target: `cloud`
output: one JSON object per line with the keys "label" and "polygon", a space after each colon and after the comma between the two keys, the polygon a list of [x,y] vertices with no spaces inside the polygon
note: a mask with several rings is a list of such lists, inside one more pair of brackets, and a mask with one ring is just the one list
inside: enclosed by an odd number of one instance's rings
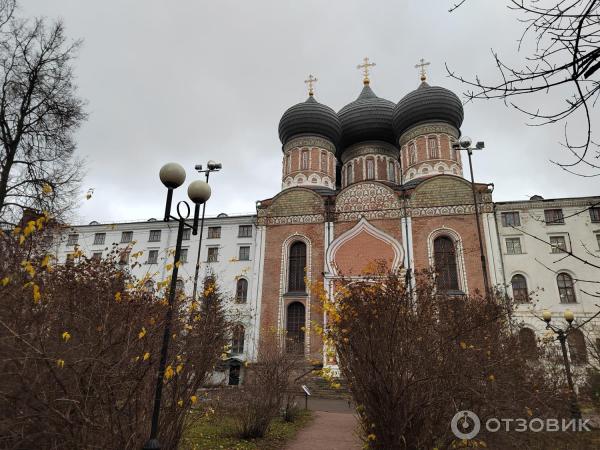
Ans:
{"label": "cloud", "polygon": [[[107,0],[100,2],[30,0],[20,6],[23,15],[64,19],[70,37],[85,39],[76,68],[81,95],[89,101],[90,119],[77,134],[78,152],[87,158],[89,167],[84,189],[95,187],[93,199],[81,203],[78,222],[144,219],[161,216],[164,192],[157,175],[163,162],[178,161],[188,169],[188,181],[194,177],[193,165],[213,159],[223,162],[223,171],[212,176],[213,196],[207,207],[208,214],[252,212],[256,200],[272,197],[280,190],[281,148],[277,133],[278,121],[286,108],[307,98],[303,81],[310,72],[318,77],[316,98],[337,110],[356,98],[361,88],[361,75],[355,68],[366,54],[377,63],[372,76],[372,86],[377,95],[396,101],[418,86],[418,74],[414,66],[422,56],[430,62],[429,81],[461,93],[466,87],[446,77],[444,63],[468,76],[476,73],[485,78],[496,77],[489,49],[494,48],[510,60],[518,61],[524,56],[514,53],[521,26],[501,1],[472,2],[450,15],[446,1],[434,0],[414,2],[384,1],[307,1],[277,0],[248,2],[225,0],[215,2],[184,0],[176,2]],[[495,200],[519,200],[538,193],[547,198],[598,194],[595,180],[570,176],[548,161],[561,156],[562,127],[527,128],[524,116],[500,103],[483,102],[466,105],[463,133],[486,142],[487,149],[474,157],[476,180],[495,183]]]}

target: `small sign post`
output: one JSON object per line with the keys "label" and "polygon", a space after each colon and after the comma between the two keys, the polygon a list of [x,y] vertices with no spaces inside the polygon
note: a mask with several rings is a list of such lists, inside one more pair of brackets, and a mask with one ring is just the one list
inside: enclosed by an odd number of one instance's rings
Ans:
{"label": "small sign post", "polygon": [[305,398],[305,410],[308,409],[308,397],[312,395],[311,394],[307,386],[305,385],[301,385],[303,392],[304,390]]}

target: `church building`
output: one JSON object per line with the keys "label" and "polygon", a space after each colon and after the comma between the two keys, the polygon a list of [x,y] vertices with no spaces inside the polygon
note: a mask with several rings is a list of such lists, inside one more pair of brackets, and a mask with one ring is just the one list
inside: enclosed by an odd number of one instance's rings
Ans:
{"label": "church building", "polygon": [[[435,268],[438,288],[456,296],[496,289],[513,303],[522,338],[533,348],[546,327],[539,317],[545,308],[559,318],[567,308],[584,321],[597,313],[597,294],[600,264],[600,196],[547,199],[537,195],[528,200],[492,202],[493,183],[473,182],[461,133],[464,111],[460,99],[451,90],[428,84],[424,69],[427,64],[421,59],[421,78],[413,91],[393,101],[376,96],[368,74],[373,64],[366,57],[360,67],[363,71],[362,87],[356,98],[337,112],[316,100],[312,84],[317,80],[310,75],[308,98],[284,111],[278,129],[282,147],[281,191],[256,203],[256,214],[235,216],[221,214],[205,221],[204,239],[185,235],[178,287],[191,294],[196,260],[201,263],[201,276],[214,273],[228,299],[227,308],[240,321],[234,328],[230,357],[219,379],[228,384],[238,384],[244,363],[256,360],[261,339],[266,330],[285,331],[287,350],[334,367],[313,324],[326,325],[324,313],[310,286],[322,282],[330,298],[335,298],[336,279],[361,275],[376,262],[384,260],[390,269],[401,269],[413,281],[415,272]],[[57,242],[56,258],[67,263],[77,250],[89,257],[102,258],[115,244],[126,267],[130,254],[144,254],[139,264],[130,269],[152,289],[153,284],[169,276],[165,268],[172,256],[177,230],[174,224],[153,219],[137,222],[70,226]],[[587,357],[584,335],[572,333],[569,348],[574,364],[585,364]],[[600,337],[600,324],[596,319],[585,326],[591,334]]]}
{"label": "church building", "polygon": [[[439,287],[455,294],[470,294],[485,288],[481,249],[478,238],[478,227],[471,183],[463,177],[463,156],[453,145],[461,135],[460,129],[464,116],[462,103],[454,93],[444,88],[428,84],[423,70],[420,84],[397,102],[378,97],[370,85],[369,68],[373,65],[365,57],[363,85],[356,99],[337,112],[316,100],[312,87],[313,77],[309,78],[309,95],[306,101],[290,107],[283,115],[279,124],[279,135],[282,145],[282,190],[273,197],[259,202],[257,208],[257,226],[264,240],[264,259],[261,284],[261,330],[276,328],[286,330],[288,343],[312,358],[321,358],[323,345],[312,324],[324,325],[323,311],[307,285],[322,282],[330,296],[334,296],[334,281],[341,276],[359,276],[376,261],[385,260],[390,269],[402,269],[412,272],[436,266]],[[481,212],[492,212],[491,191],[488,184],[476,183],[475,190]],[[481,231],[484,226],[479,215]]]}

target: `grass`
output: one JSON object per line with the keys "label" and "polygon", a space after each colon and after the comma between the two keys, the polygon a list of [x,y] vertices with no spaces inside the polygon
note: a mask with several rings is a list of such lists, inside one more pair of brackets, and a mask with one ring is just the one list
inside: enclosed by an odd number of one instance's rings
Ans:
{"label": "grass", "polygon": [[294,422],[286,422],[281,419],[276,419],[270,426],[266,436],[260,439],[246,440],[237,437],[235,423],[231,417],[224,415],[216,415],[209,418],[204,417],[194,422],[183,438],[180,450],[281,450],[285,444],[294,438],[297,432],[312,420],[312,414],[308,411],[302,411]]}

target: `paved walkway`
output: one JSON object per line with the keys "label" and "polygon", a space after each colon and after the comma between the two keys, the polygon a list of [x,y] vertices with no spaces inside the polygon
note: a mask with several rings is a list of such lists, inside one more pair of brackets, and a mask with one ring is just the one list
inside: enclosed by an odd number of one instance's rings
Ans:
{"label": "paved walkway", "polygon": [[294,441],[293,440],[285,450],[360,450],[362,446],[360,441],[356,434],[358,423],[352,409],[348,408],[347,402],[343,401],[315,399],[309,400],[309,408],[314,411],[314,419],[310,425],[299,432]]}

